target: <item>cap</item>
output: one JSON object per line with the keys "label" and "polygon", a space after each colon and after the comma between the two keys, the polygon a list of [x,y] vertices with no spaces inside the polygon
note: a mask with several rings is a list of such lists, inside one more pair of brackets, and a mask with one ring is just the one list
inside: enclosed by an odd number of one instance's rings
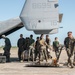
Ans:
{"label": "cap", "polygon": [[3,35],[1,36],[4,38],[7,36]]}

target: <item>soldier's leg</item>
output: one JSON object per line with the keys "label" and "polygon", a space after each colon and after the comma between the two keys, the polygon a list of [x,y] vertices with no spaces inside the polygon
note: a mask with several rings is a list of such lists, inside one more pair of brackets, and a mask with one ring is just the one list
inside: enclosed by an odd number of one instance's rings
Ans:
{"label": "soldier's leg", "polygon": [[28,62],[30,58],[30,51],[32,50],[28,49]]}
{"label": "soldier's leg", "polygon": [[75,66],[75,52],[74,50],[74,56],[73,63]]}
{"label": "soldier's leg", "polygon": [[68,58],[70,59],[68,60],[71,67],[72,69],[74,67],[71,59],[72,56]]}
{"label": "soldier's leg", "polygon": [[61,53],[58,49],[57,54],[57,63],[59,61],[60,55]]}
{"label": "soldier's leg", "polygon": [[7,62],[10,62],[10,55],[9,54],[6,56]]}
{"label": "soldier's leg", "polygon": [[72,56],[73,56],[74,49],[75,48],[71,47],[71,51],[70,58],[71,67],[73,68]]}
{"label": "soldier's leg", "polygon": [[36,61],[36,60],[38,53],[37,48],[35,51],[35,56],[34,60]]}
{"label": "soldier's leg", "polygon": [[20,50],[18,50],[18,54],[19,62],[21,59],[21,54]]}
{"label": "soldier's leg", "polygon": [[10,50],[8,48],[6,51],[6,58],[7,62],[10,62]]}
{"label": "soldier's leg", "polygon": [[41,58],[41,51],[42,50],[38,51],[38,52],[39,57],[38,55],[39,59],[38,63],[40,64]]}
{"label": "soldier's leg", "polygon": [[48,57],[47,55],[48,59],[50,59],[48,58],[52,59],[51,53],[49,51],[48,53]]}
{"label": "soldier's leg", "polygon": [[55,52],[57,61],[58,63],[58,51]]}
{"label": "soldier's leg", "polygon": [[47,63],[47,52],[45,47],[44,50],[43,49],[44,52],[44,56]]}
{"label": "soldier's leg", "polygon": [[7,61],[7,53],[5,49],[3,56],[6,56],[6,63]]}
{"label": "soldier's leg", "polygon": [[71,58],[70,53],[70,52],[71,51],[67,50],[68,62],[68,64],[71,64],[70,56]]}
{"label": "soldier's leg", "polygon": [[40,51],[39,54],[39,64],[41,59],[40,58]]}
{"label": "soldier's leg", "polygon": [[48,60],[49,58],[49,54],[48,47],[46,47],[47,54]]}
{"label": "soldier's leg", "polygon": [[50,53],[49,49],[46,49],[47,53],[47,58],[50,59],[48,58],[52,59],[52,57]]}
{"label": "soldier's leg", "polygon": [[73,50],[74,57],[73,61],[73,65],[75,65],[75,47],[74,45]]}
{"label": "soldier's leg", "polygon": [[71,59],[72,55],[69,50],[67,50],[68,60],[68,65],[72,66],[70,67],[73,68],[72,60]]}
{"label": "soldier's leg", "polygon": [[22,60],[23,60],[22,55],[23,51],[20,52],[21,57],[20,55],[21,59]]}
{"label": "soldier's leg", "polygon": [[57,57],[57,51],[55,51],[56,59]]}
{"label": "soldier's leg", "polygon": [[42,60],[43,62],[44,56],[43,47],[41,45],[40,52],[40,62]]}
{"label": "soldier's leg", "polygon": [[44,54],[43,49],[40,49],[38,55],[39,53],[39,63],[44,60]]}
{"label": "soldier's leg", "polygon": [[24,62],[24,59],[25,51],[23,51],[21,55],[21,58]]}
{"label": "soldier's leg", "polygon": [[55,48],[55,53],[57,59],[58,56],[58,50],[59,49]]}
{"label": "soldier's leg", "polygon": [[30,59],[31,51],[31,46],[28,50],[28,59]]}
{"label": "soldier's leg", "polygon": [[32,60],[34,63],[34,48],[32,48]]}
{"label": "soldier's leg", "polygon": [[74,53],[73,51],[74,54],[73,65],[75,65],[75,45],[74,48]]}
{"label": "soldier's leg", "polygon": [[5,52],[4,56],[6,56],[6,62],[8,62],[8,59],[7,52]]}
{"label": "soldier's leg", "polygon": [[55,53],[57,61],[58,63],[58,52],[59,51],[55,50]]}
{"label": "soldier's leg", "polygon": [[67,48],[66,51],[68,58],[67,63],[67,67],[69,64],[69,50]]}

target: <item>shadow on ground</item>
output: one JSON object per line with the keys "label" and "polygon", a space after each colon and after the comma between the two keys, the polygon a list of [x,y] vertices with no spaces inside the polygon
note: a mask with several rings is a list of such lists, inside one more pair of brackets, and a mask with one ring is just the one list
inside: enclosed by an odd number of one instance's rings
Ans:
{"label": "shadow on ground", "polygon": [[9,59],[11,60],[9,61],[14,62],[19,62],[18,58],[13,57]]}

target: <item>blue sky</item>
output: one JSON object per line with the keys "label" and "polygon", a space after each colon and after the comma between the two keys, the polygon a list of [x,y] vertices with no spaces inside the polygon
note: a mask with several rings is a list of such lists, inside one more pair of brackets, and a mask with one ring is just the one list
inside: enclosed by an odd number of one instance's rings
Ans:
{"label": "blue sky", "polygon": [[[63,28],[58,30],[60,31],[56,34],[50,35],[51,42],[52,41],[53,41],[55,37],[58,37],[61,44],[62,43],[63,44],[64,39],[67,35],[68,30],[69,31],[72,31],[73,32],[73,36],[75,36],[75,7],[74,9],[75,5],[75,0],[59,0],[59,13],[63,13],[63,17],[62,22],[60,25],[60,27],[64,27]],[[25,1],[26,0],[0,0],[0,21],[4,21],[10,19],[10,18],[14,18],[19,16]],[[27,29],[23,28],[13,33],[6,37],[9,37],[13,46],[16,45],[18,39],[20,34],[22,33],[24,36],[24,37],[28,36],[27,37],[31,34],[33,34],[34,36],[34,38],[37,38],[35,37],[39,35],[36,35],[31,31],[32,32],[25,30]],[[0,40],[0,45],[4,45],[4,40],[2,40],[4,39]]]}

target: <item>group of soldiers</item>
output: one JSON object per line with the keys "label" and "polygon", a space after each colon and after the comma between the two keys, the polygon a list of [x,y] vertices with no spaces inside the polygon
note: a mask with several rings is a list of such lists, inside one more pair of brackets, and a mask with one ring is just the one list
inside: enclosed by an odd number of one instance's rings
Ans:
{"label": "group of soldiers", "polygon": [[[30,57],[33,53],[33,50],[35,55],[34,57],[34,61],[36,61],[38,56],[39,60],[37,63],[40,63],[42,59],[41,58],[43,54],[45,60],[46,60],[47,63],[48,61],[48,59],[52,59],[52,57],[50,53],[51,47],[50,43],[51,41],[48,34],[47,36],[46,34],[46,39],[44,39],[44,34],[41,34],[41,36],[36,38],[36,42],[33,38],[33,35],[30,35],[30,37],[23,38],[23,34],[20,34],[20,38],[19,38],[17,43],[18,49],[18,55],[19,61],[22,61],[22,57],[21,57],[23,52],[26,50],[28,51]],[[64,47],[65,47],[67,54],[68,58],[67,63],[68,66],[72,68],[74,67],[73,64],[75,64],[75,53],[74,48],[75,44],[75,40],[73,36],[71,31],[70,31],[66,34],[69,35],[65,38],[64,43]],[[53,42],[53,50],[55,51],[56,59],[57,64],[59,61],[59,57],[61,53],[61,51],[63,47],[63,46],[61,46],[58,40],[58,37],[55,37],[55,40]],[[9,60],[10,62],[10,53],[11,45],[10,41],[6,36],[2,35],[2,36],[5,40],[5,47],[3,48],[4,50],[4,54],[6,57],[8,62]],[[73,63],[71,58],[73,55],[74,53],[74,60]],[[58,48],[61,47],[60,49]]]}
{"label": "group of soldiers", "polygon": [[30,55],[28,56],[31,56],[34,50],[35,57],[34,58],[35,62],[36,60],[36,59],[39,55],[39,64],[41,59],[41,54],[43,54],[45,58],[45,59],[47,63],[47,58],[51,57],[52,59],[51,55],[50,57],[47,50],[50,45],[50,40],[48,35],[46,35],[46,40],[44,40],[44,35],[42,33],[41,36],[36,38],[36,42],[33,38],[33,35],[30,35],[30,37],[28,37],[25,39],[24,40],[22,33],[20,36],[20,39],[18,40],[17,45],[19,50],[18,51],[19,61],[21,61],[22,60],[21,55],[22,54],[24,50],[28,50]]}

